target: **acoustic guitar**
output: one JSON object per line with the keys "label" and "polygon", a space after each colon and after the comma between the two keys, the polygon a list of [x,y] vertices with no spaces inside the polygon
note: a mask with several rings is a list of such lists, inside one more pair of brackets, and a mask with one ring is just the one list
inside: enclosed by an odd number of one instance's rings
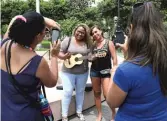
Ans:
{"label": "acoustic guitar", "polygon": [[[75,66],[76,65],[80,65],[84,62],[82,61],[91,57],[91,56],[87,55],[89,56],[84,56],[81,54],[77,54],[75,55],[71,55],[71,57],[70,58],[65,60],[64,63],[64,64],[66,68],[71,68]],[[100,52],[96,54],[93,54],[92,56],[102,58],[100,57],[105,57],[106,56],[106,52]]]}

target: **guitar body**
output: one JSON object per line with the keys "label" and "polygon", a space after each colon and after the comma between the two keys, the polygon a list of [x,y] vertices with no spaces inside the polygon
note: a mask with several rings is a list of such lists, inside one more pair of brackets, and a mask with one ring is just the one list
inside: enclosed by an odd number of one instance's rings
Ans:
{"label": "guitar body", "polygon": [[77,54],[75,55],[71,55],[71,57],[70,58],[65,60],[64,63],[64,64],[66,67],[67,68],[71,68],[75,66],[75,65],[79,65],[83,63],[83,60],[82,60],[78,58],[82,58],[82,55],[81,54]]}
{"label": "guitar body", "polygon": [[[84,62],[82,61],[91,57],[87,56],[82,56],[82,54],[77,54],[75,55],[71,55],[71,57],[70,58],[65,60],[64,63],[64,64],[66,67],[67,68],[71,68],[75,66],[76,65],[80,65]],[[94,55],[93,56],[101,58],[106,56],[106,52],[100,52]]]}

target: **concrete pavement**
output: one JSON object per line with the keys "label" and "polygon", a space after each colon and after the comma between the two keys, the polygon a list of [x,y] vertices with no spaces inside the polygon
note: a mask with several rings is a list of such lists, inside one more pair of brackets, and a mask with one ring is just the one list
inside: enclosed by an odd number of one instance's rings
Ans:
{"label": "concrete pavement", "polygon": [[[95,106],[92,107],[84,111],[83,112],[83,113],[85,117],[86,121],[96,121],[97,111]],[[103,103],[102,101],[102,114],[103,116],[102,121],[110,121],[111,119],[111,113],[110,109],[107,104],[105,100]],[[69,117],[69,121],[79,121],[78,117],[75,115]]]}
{"label": "concrete pavement", "polygon": [[[45,86],[47,98],[49,102],[55,118],[55,121],[60,120],[61,118],[61,104],[62,94],[62,90],[57,90],[56,87],[50,88],[46,88]],[[85,99],[83,108],[85,111],[83,112],[86,117],[86,121],[95,121],[96,119],[97,112],[95,107],[93,107],[94,105],[94,100],[93,91],[89,92],[85,92]],[[69,111],[70,121],[79,121],[79,119],[74,115],[72,114],[75,114],[75,91],[74,91],[70,106]],[[103,118],[102,121],[110,121],[111,117],[111,112],[109,108],[106,103],[107,102],[103,102],[102,105],[103,114]],[[118,62],[119,64],[124,60],[120,54],[120,52],[117,57],[118,57]],[[61,70],[62,62],[63,62],[62,60],[58,60],[58,66],[59,70]],[[50,63],[48,54],[47,54],[44,56],[48,62],[49,63]],[[40,55],[42,55],[46,52],[44,51],[39,51],[37,53]],[[61,84],[61,78],[59,77],[58,81],[58,85]],[[91,83],[90,79],[89,77],[87,83]],[[103,96],[102,99],[104,99]],[[93,108],[89,108],[91,107],[92,107]]]}

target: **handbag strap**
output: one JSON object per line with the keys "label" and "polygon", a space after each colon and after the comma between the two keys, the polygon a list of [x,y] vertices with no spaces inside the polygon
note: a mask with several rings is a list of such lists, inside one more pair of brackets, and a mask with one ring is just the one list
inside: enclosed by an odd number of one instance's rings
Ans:
{"label": "handbag strap", "polygon": [[9,40],[11,39],[9,38],[5,38],[5,39],[1,41],[1,46],[2,48],[3,44]]}
{"label": "handbag strap", "polygon": [[45,88],[43,84],[42,85],[42,89],[44,97],[47,98],[46,95]]}
{"label": "handbag strap", "polygon": [[13,75],[11,71],[11,65],[10,61],[11,57],[11,47],[13,43],[13,41],[12,41],[9,43],[8,52],[7,49],[8,42],[6,43],[5,48],[5,62],[7,70],[7,71],[9,74],[11,79],[10,80],[10,81],[18,92],[24,97],[24,98],[29,100],[31,106],[35,107],[39,107],[39,101],[32,97],[27,93],[23,87],[21,87],[21,86],[17,81]]}
{"label": "handbag strap", "polygon": [[72,37],[69,37],[69,40],[67,45],[66,52],[67,52],[71,42]]}

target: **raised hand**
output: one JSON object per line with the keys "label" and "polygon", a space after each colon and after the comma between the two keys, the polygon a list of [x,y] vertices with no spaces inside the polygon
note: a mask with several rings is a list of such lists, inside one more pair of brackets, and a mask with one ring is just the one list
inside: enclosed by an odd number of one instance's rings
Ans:
{"label": "raised hand", "polygon": [[63,58],[65,59],[63,60],[65,60],[70,58],[71,56],[72,55],[68,52],[66,53],[65,54]]}
{"label": "raised hand", "polygon": [[127,43],[128,45],[128,36],[124,35],[125,39],[125,40],[124,44],[116,43],[116,47],[121,48],[122,51],[124,55],[124,57],[128,49]]}
{"label": "raised hand", "polygon": [[60,41],[56,42],[55,43],[55,40],[53,44],[50,43],[51,56],[54,57],[58,55],[60,50]]}
{"label": "raised hand", "polygon": [[96,58],[96,56],[94,54],[90,53],[88,55],[88,60],[91,62],[95,60]]}

